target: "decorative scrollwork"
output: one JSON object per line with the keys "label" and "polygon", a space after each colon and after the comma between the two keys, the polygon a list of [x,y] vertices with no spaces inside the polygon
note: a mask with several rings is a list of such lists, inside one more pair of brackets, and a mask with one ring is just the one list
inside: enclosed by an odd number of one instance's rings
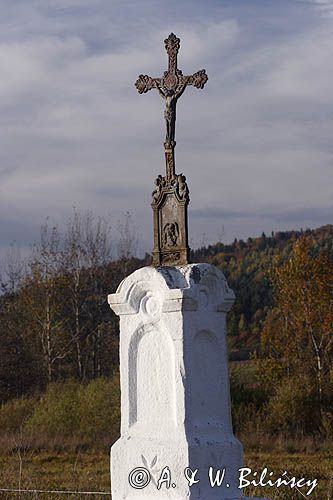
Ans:
{"label": "decorative scrollwork", "polygon": [[164,40],[166,50],[169,56],[173,55],[178,53],[180,46],[180,39],[173,33],[171,33],[168,38]]}
{"label": "decorative scrollwork", "polygon": [[155,188],[152,193],[152,203],[157,205],[160,200],[163,190],[167,191],[172,189],[176,193],[179,200],[182,201],[189,201],[189,191],[186,180],[186,176],[181,173],[172,177],[164,177],[159,174],[155,181]]}
{"label": "decorative scrollwork", "polygon": [[155,79],[147,75],[143,75],[141,74],[135,83],[135,86],[140,94],[145,93],[152,89],[157,87],[160,83],[160,79]]}
{"label": "decorative scrollwork", "polygon": [[191,84],[197,88],[203,89],[204,86],[208,80],[208,76],[206,73],[205,69],[203,69],[198,71],[191,76],[189,78],[189,82],[187,83]]}
{"label": "decorative scrollwork", "polygon": [[158,175],[155,181],[155,188],[152,194],[152,203],[157,203],[160,199],[163,189],[168,190],[173,189],[177,194],[179,200],[184,201],[189,201],[189,190],[186,181],[186,176],[182,174],[172,176],[171,178],[166,177],[162,177],[162,175]]}
{"label": "decorative scrollwork", "polygon": [[166,174],[167,179],[171,179],[174,177],[175,173],[174,153],[175,152],[171,149],[167,149],[165,150],[166,164]]}
{"label": "decorative scrollwork", "polygon": [[173,265],[173,263],[176,263],[176,266],[179,261],[180,261],[181,257],[181,256],[180,252],[173,252],[169,253],[162,253],[162,263],[164,264]]}

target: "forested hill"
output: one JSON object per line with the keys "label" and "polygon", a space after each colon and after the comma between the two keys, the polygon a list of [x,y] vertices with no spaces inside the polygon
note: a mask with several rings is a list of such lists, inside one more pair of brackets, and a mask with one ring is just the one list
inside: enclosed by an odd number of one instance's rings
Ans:
{"label": "forested hill", "polygon": [[226,276],[229,284],[236,294],[236,301],[229,315],[229,335],[231,352],[231,358],[239,359],[248,357],[250,351],[258,345],[263,322],[269,308],[273,305],[272,292],[268,277],[268,271],[274,263],[282,263],[290,257],[293,246],[296,240],[304,235],[311,240],[314,253],[318,253],[323,250],[327,250],[333,260],[333,225],[326,225],[313,230],[277,232],[267,236],[263,233],[261,237],[255,238],[250,238],[246,241],[236,239],[232,244],[226,245],[219,243],[198,249],[192,253],[192,261],[197,262],[208,262],[221,268]]}
{"label": "forested hill", "polygon": [[[44,389],[50,382],[72,378],[86,381],[102,376],[109,376],[118,370],[118,341],[119,335],[118,320],[107,304],[107,294],[115,291],[122,279],[136,269],[150,264],[151,260],[149,254],[142,260],[130,256],[130,245],[133,239],[126,237],[131,234],[125,231],[124,246],[121,260],[112,260],[108,251],[108,232],[89,218],[85,222],[85,231],[81,230],[80,219],[75,220],[67,234],[62,235],[55,229],[43,228],[40,242],[30,260],[24,265],[14,255],[7,263],[7,274],[4,268],[0,268],[0,285],[2,293],[0,297],[0,403],[14,397]],[[272,292],[267,273],[274,262],[281,263],[290,257],[295,241],[303,235],[310,239],[315,254],[327,249],[333,259],[333,225],[327,225],[314,230],[282,232],[245,241],[235,240],[230,246],[219,243],[192,252],[192,262],[208,262],[221,268],[236,294],[236,302],[228,316],[229,345],[232,359],[247,359],[249,355],[259,344],[263,323],[269,310],[273,305]]]}

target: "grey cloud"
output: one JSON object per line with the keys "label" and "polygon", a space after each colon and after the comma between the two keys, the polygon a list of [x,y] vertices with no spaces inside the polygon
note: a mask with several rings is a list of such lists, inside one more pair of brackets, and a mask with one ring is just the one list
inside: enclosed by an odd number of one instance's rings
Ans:
{"label": "grey cloud", "polygon": [[333,1],[331,0],[298,0],[314,5],[317,10],[325,17],[333,15]]}
{"label": "grey cloud", "polygon": [[301,224],[310,221],[312,225],[315,222],[324,224],[326,220],[328,223],[332,221],[333,205],[325,207],[307,207],[296,209],[292,208],[288,209],[283,207],[274,209],[270,207],[263,208],[259,208],[255,211],[251,210],[247,211],[231,211],[227,209],[220,208],[209,208],[192,210],[192,216],[200,218],[216,218],[220,220],[239,219],[252,219],[258,217],[269,219],[276,222],[286,221],[295,223],[297,228]]}

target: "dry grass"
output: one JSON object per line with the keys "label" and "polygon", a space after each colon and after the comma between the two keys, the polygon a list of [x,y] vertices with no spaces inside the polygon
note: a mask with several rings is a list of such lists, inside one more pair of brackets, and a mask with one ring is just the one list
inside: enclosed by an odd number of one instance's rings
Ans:
{"label": "dry grass", "polygon": [[[94,453],[78,453],[74,454],[66,453],[39,453],[33,450],[15,451],[9,454],[0,456],[0,488],[5,488],[37,490],[53,490],[110,492],[109,459],[108,454]],[[36,493],[32,494],[26,493],[6,493],[0,492],[0,499],[25,499],[52,500],[69,498],[74,499],[94,499],[111,498],[106,496],[90,495],[60,495],[48,493]]]}
{"label": "dry grass", "polygon": [[304,478],[312,480],[317,479],[319,484],[310,495],[306,496],[307,488],[302,488],[300,493],[287,487],[281,487],[278,489],[275,487],[269,488],[251,487],[245,490],[248,496],[266,497],[272,500],[301,500],[303,497],[301,493],[307,498],[315,500],[333,500],[333,453],[328,451],[326,452],[308,453],[291,453],[274,451],[263,453],[253,451],[246,453],[246,466],[259,472],[265,467],[274,473],[275,479],[286,470],[289,477]]}
{"label": "dry grass", "polygon": [[[32,449],[22,449],[3,454],[0,458],[0,487],[9,488],[40,489],[51,490],[95,491],[106,492],[110,491],[109,464],[109,453],[83,452],[72,453],[38,452]],[[250,451],[246,453],[246,465],[260,472],[265,466],[277,476],[285,470],[299,478],[318,479],[318,486],[308,498],[315,500],[333,500],[333,492],[332,476],[333,466],[333,452],[299,453],[290,453],[279,451],[264,452]],[[270,498],[272,500],[300,500],[304,497],[296,491],[285,488],[257,488],[251,487],[246,490],[247,495]],[[88,496],[79,495],[35,494],[12,494],[0,493],[0,500],[11,500],[20,498],[20,500],[58,500],[66,498],[71,499],[102,499],[111,497],[94,495]]]}

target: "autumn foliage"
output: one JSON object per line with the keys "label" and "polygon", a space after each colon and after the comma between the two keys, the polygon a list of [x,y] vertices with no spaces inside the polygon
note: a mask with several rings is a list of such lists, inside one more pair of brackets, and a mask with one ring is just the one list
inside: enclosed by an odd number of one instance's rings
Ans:
{"label": "autumn foliage", "polygon": [[[333,435],[332,338],[333,226],[325,226],[314,230],[281,232],[226,244],[221,242],[201,248],[191,253],[192,261],[208,262],[222,269],[236,295],[236,301],[228,316],[228,337],[230,360],[241,365],[231,376],[233,419],[236,432],[253,435],[258,443],[262,432],[268,435]],[[46,424],[48,415],[60,405],[51,387],[64,387],[68,382],[69,400],[72,383],[96,389],[91,382],[113,378],[118,370],[119,327],[118,320],[107,304],[107,294],[115,291],[122,279],[136,269],[151,264],[150,256],[140,259],[135,257],[136,236],[128,216],[115,232],[106,221],[90,213],[81,215],[75,211],[64,231],[44,225],[33,252],[24,263],[14,252],[0,266],[0,400],[5,421],[15,427],[26,410],[37,427]],[[48,409],[40,403],[34,404],[48,394]],[[2,432],[12,432],[14,428],[5,424]],[[90,413],[100,413],[96,406]],[[6,419],[11,414],[18,418]]]}
{"label": "autumn foliage", "polygon": [[[328,401],[331,390],[331,377],[333,366],[333,265],[326,251],[320,251],[316,256],[310,238],[304,237],[295,243],[291,257],[282,265],[275,265],[270,273],[274,292],[275,306],[268,314],[262,333],[261,343],[262,347],[260,369],[261,380],[275,389],[275,394],[270,404],[273,412],[281,415],[284,411],[293,423],[290,428],[301,422],[301,430],[310,430],[323,431],[325,418],[329,418],[329,410]],[[280,419],[274,418],[277,425]]]}

